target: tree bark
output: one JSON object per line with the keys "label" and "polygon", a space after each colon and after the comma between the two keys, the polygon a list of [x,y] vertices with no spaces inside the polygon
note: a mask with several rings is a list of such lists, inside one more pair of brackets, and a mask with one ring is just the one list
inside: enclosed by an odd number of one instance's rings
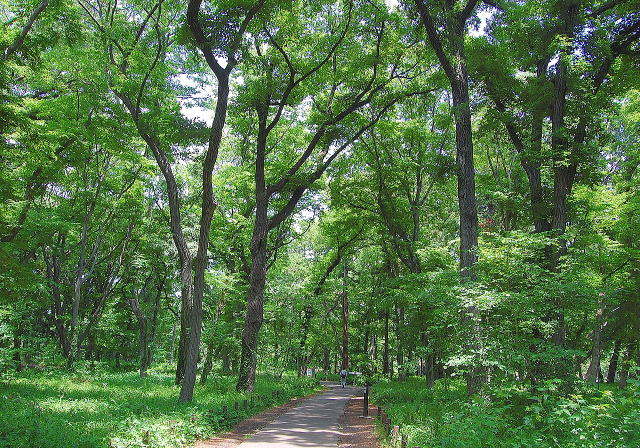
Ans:
{"label": "tree bark", "polygon": [[217,158],[227,114],[229,91],[229,76],[227,72],[226,77],[218,76],[217,102],[213,122],[211,127],[208,148],[203,162],[202,175],[202,199],[199,237],[198,242],[198,248],[194,264],[193,297],[191,314],[189,320],[189,341],[184,370],[184,376],[179,398],[180,402],[188,402],[192,400],[196,380],[197,366],[199,357],[202,327],[202,304],[205,284],[204,274],[208,264],[208,250],[211,224],[214,212],[217,206],[213,193],[212,174]]}
{"label": "tree bark", "polygon": [[403,347],[404,341],[403,333],[404,319],[404,308],[396,304],[394,316],[395,324],[396,342],[397,346],[396,353],[396,358],[399,380],[403,381],[405,376],[403,371],[404,357],[404,351]]}
{"label": "tree bark", "polygon": [[618,361],[622,342],[620,339],[615,340],[612,356],[609,363],[607,375],[607,383],[614,383],[618,365]]}
{"label": "tree bark", "polygon": [[601,368],[601,339],[602,321],[603,311],[601,300],[599,306],[596,312],[595,320],[595,324],[592,337],[592,342],[591,359],[590,364],[585,375],[585,381],[592,382],[599,382],[598,376]]}
{"label": "tree bark", "polygon": [[[475,281],[474,267],[477,261],[478,223],[475,189],[475,177],[469,87],[464,40],[466,29],[466,22],[475,8],[477,1],[470,0],[462,10],[456,11],[453,3],[447,4],[445,12],[444,38],[448,44],[450,55],[446,54],[442,36],[423,0],[415,0],[416,5],[430,42],[450,83],[453,99],[453,110],[455,121],[457,175],[458,183],[458,199],[460,219],[460,272],[462,283]],[[469,305],[462,312],[462,325],[470,330],[469,339],[466,345],[466,351],[478,353],[481,347],[481,321],[479,309],[474,305]],[[466,381],[468,394],[480,393],[486,382],[486,370],[481,361],[476,359],[472,365],[467,367]]]}
{"label": "tree bark", "polygon": [[204,365],[202,371],[200,379],[200,384],[205,384],[212,369],[215,348],[214,346],[214,342],[212,339],[207,345],[207,352]]}
{"label": "tree bark", "polygon": [[619,376],[619,384],[618,382],[620,388],[625,388],[627,384],[631,363],[636,351],[636,341],[631,341],[633,342],[628,343],[625,349],[621,364],[621,368]]}
{"label": "tree bark", "polygon": [[343,272],[343,290],[341,294],[342,314],[341,312],[342,320],[342,339],[341,362],[341,369],[347,370],[349,366],[348,334],[348,322],[349,308],[348,293],[346,288],[346,284],[348,272],[348,268],[345,261]]}
{"label": "tree bark", "polygon": [[386,309],[384,315],[384,335],[383,350],[382,373],[384,375],[389,375],[389,311],[390,310]]}
{"label": "tree bark", "polygon": [[48,4],[48,0],[42,0],[37,7],[33,10],[28,19],[26,23],[12,44],[4,50],[1,60],[5,61],[14,53],[21,48],[27,35],[42,12],[47,8]]}
{"label": "tree bark", "polygon": [[[266,282],[267,264],[267,239],[268,227],[266,198],[261,194],[260,202],[256,204],[256,218],[251,245],[252,264],[249,279],[249,288],[247,302],[247,309],[245,317],[245,324],[242,335],[240,374],[236,387],[238,391],[253,391],[255,386],[255,379],[257,364],[257,350],[259,333],[263,320],[264,287]],[[262,183],[264,180],[264,173],[262,173]]]}

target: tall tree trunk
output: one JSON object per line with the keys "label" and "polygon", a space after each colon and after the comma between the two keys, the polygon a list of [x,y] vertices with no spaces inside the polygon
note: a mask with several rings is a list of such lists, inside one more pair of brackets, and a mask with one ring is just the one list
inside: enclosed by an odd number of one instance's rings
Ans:
{"label": "tall tree trunk", "polygon": [[[472,129],[466,64],[460,63],[454,65],[457,81],[452,81],[453,104],[456,121],[456,138],[458,177],[458,198],[460,217],[460,271],[463,282],[474,281],[476,276],[474,270],[477,259],[478,233],[478,222],[475,192],[475,176],[473,155]],[[462,319],[463,325],[469,329],[469,339],[467,343],[467,351],[478,354],[481,349],[481,319],[479,309],[474,305],[470,305],[463,310]],[[467,393],[472,394],[480,392],[485,385],[487,376],[481,360],[474,356],[474,361],[465,376],[467,384]],[[464,53],[463,48],[459,48],[457,52],[459,62],[464,60]],[[459,32],[459,40],[464,40],[463,32]]]}
{"label": "tall tree trunk", "polygon": [[218,76],[217,100],[214,117],[210,132],[208,147],[202,167],[202,192],[201,215],[199,225],[198,249],[194,262],[192,307],[189,322],[189,340],[184,367],[184,375],[179,398],[180,402],[188,402],[192,400],[196,379],[198,358],[199,360],[202,325],[202,307],[205,283],[204,275],[208,264],[208,250],[211,226],[213,215],[217,206],[213,191],[213,169],[217,160],[219,148],[226,119],[229,93],[228,73],[226,77]]}
{"label": "tall tree trunk", "polygon": [[[550,116],[552,128],[551,142],[552,152],[560,164],[554,170],[554,191],[553,196],[552,229],[557,231],[560,237],[560,249],[554,251],[550,262],[552,270],[557,270],[561,256],[567,252],[566,240],[563,236],[566,230],[568,219],[568,198],[571,193],[577,167],[575,160],[565,160],[565,154],[570,153],[568,134],[565,123],[569,69],[566,58],[570,57],[573,47],[569,47],[562,51],[556,65],[556,72],[553,80],[554,84],[553,99]],[[562,26],[562,33],[569,39],[573,39],[581,2],[566,2],[561,12]],[[558,347],[564,347],[566,336],[564,313],[561,307],[556,302],[555,306],[559,310],[555,313],[556,327],[552,340]],[[559,365],[558,372],[562,377],[566,375],[565,369]]]}
{"label": "tall tree trunk", "polygon": [[348,272],[348,268],[345,260],[343,272],[343,290],[341,294],[342,310],[342,340],[341,363],[341,369],[347,370],[349,366],[348,335],[348,318],[349,310],[348,293],[346,288],[346,284]]}
{"label": "tall tree trunk", "polygon": [[[444,31],[439,30],[424,0],[415,0],[416,5],[430,42],[450,83],[453,99],[453,110],[455,121],[457,174],[458,184],[458,200],[460,219],[460,273],[462,282],[467,283],[475,280],[474,266],[477,260],[478,230],[478,222],[475,190],[474,151],[473,147],[468,75],[466,63],[465,44],[466,21],[472,14],[478,2],[470,1],[459,10],[451,1],[445,8]],[[463,309],[461,320],[463,324],[469,331],[469,339],[466,344],[466,351],[478,354],[481,350],[481,323],[479,310],[474,304]],[[468,394],[479,393],[486,382],[486,370],[481,361],[475,355],[473,364],[467,368],[466,380]],[[448,55],[442,42],[446,39],[450,54]]]}
{"label": "tall tree trunk", "polygon": [[263,320],[264,291],[267,269],[267,235],[268,231],[267,212],[267,201],[265,196],[256,207],[256,218],[250,250],[252,255],[252,264],[249,279],[249,288],[247,302],[247,309],[245,317],[245,324],[242,335],[240,373],[236,388],[240,391],[253,391],[255,386],[255,379],[257,363],[257,352],[259,333]]}

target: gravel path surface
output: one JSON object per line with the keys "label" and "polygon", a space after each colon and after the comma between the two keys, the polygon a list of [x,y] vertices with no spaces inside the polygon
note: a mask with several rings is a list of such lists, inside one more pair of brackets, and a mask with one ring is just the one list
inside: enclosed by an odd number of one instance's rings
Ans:
{"label": "gravel path surface", "polygon": [[337,446],[341,433],[339,427],[339,419],[344,414],[344,410],[351,397],[357,393],[357,388],[351,387],[344,388],[334,383],[327,383],[328,391],[307,399],[303,401],[297,406],[279,417],[256,434],[250,439],[241,444],[239,448],[314,448],[333,447]]}
{"label": "gravel path surface", "polygon": [[338,383],[322,383],[327,387],[326,391],[310,397],[296,400],[279,407],[270,409],[238,424],[233,431],[222,435],[215,439],[199,442],[194,448],[321,448],[341,446],[345,447],[374,448],[378,447],[374,433],[375,425],[373,420],[358,418],[362,411],[362,388],[350,387],[342,388]]}

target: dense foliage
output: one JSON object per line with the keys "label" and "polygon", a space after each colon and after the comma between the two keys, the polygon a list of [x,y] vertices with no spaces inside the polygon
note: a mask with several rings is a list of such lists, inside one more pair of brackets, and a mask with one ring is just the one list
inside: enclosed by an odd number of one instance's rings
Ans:
{"label": "dense foliage", "polygon": [[572,395],[563,396],[557,392],[558,384],[551,381],[532,388],[519,384],[503,384],[492,389],[490,401],[472,400],[466,394],[462,382],[453,380],[439,380],[433,388],[423,390],[415,379],[402,383],[378,383],[374,389],[374,398],[385,410],[394,424],[400,426],[402,436],[406,437],[409,446],[438,447],[468,447],[472,448],[493,447],[637,447],[638,418],[640,396],[638,392],[622,393],[606,385],[598,388],[583,383]]}
{"label": "dense foliage", "polygon": [[[218,397],[202,392],[233,382],[240,393],[253,391],[260,375],[306,374],[308,368],[333,374],[342,368],[362,372],[362,381],[423,377],[420,383],[389,384],[379,395],[384,402],[399,403],[402,396],[423,397],[413,405],[428,423],[412,421],[406,408],[394,410],[432,435],[416,436],[419,443],[461,436],[457,428],[484,421],[493,437],[513,437],[511,446],[580,445],[571,435],[554,440],[558,429],[571,424],[574,436],[629,447],[638,408],[636,379],[640,356],[640,4],[639,0],[322,0],[311,2],[292,0],[130,0],[0,0],[0,373],[10,376],[0,427],[16,412],[26,429],[35,411],[43,420],[64,418],[50,400],[81,376],[93,395],[127,404],[125,383],[141,387],[200,406]],[[165,376],[139,379],[116,373],[133,362],[143,378],[159,364],[172,366],[176,390]],[[162,403],[141,424],[163,419]],[[82,370],[108,364],[113,375]],[[95,444],[103,443],[105,430],[95,429]],[[93,414],[87,410],[81,420],[89,425]]]}
{"label": "dense foliage", "polygon": [[[71,447],[88,448],[109,446],[115,448],[151,446],[160,448],[181,447],[211,436],[218,431],[230,429],[238,420],[257,413],[268,407],[281,404],[292,398],[306,395],[314,390],[315,382],[305,378],[264,376],[258,378],[255,394],[242,394],[235,391],[232,377],[215,376],[209,384],[198,389],[194,403],[176,405],[175,399],[178,389],[172,380],[173,372],[161,369],[154,370],[149,376],[142,378],[133,371],[125,372],[96,367],[90,370],[79,369],[75,372],[34,372],[4,379],[0,415],[8,417],[0,419],[0,444],[3,448],[35,446],[45,448]],[[253,404],[244,410],[243,400]],[[237,411],[234,407],[235,401],[241,403]],[[272,396],[274,390],[279,392],[277,397]],[[223,414],[224,405],[229,410]]]}

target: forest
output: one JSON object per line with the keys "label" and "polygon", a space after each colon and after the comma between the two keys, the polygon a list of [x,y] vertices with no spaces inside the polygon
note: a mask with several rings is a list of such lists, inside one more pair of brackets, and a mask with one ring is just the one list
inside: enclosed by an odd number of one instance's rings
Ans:
{"label": "forest", "polygon": [[0,447],[186,447],[228,426],[207,411],[225,401],[278,391],[263,407],[318,389],[317,379],[337,379],[341,369],[359,373],[348,380],[372,386],[372,400],[401,425],[412,447],[640,447],[640,0],[0,0]]}

